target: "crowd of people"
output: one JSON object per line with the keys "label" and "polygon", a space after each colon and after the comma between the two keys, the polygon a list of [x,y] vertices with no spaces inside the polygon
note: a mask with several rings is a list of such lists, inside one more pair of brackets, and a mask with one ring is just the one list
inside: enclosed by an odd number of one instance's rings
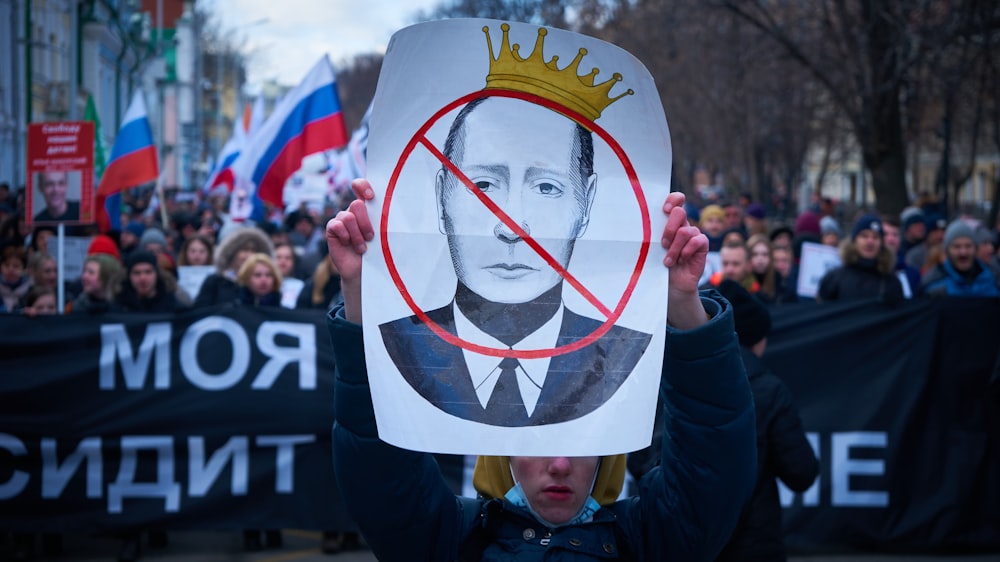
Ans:
{"label": "crowd of people", "polygon": [[[200,202],[169,200],[171,222],[167,226],[154,219],[161,214],[148,211],[149,197],[133,197],[132,206],[123,213],[121,231],[102,234],[90,225],[73,225],[73,234],[90,238],[79,278],[64,280],[64,314],[98,316],[110,313],[172,313],[214,306],[288,307],[327,310],[339,299],[340,279],[328,258],[321,213],[303,208],[289,213],[282,224],[255,225],[229,222],[226,213],[226,194],[218,191]],[[57,233],[53,224],[25,226],[23,193],[11,193],[6,183],[0,186],[0,313],[34,316],[59,313],[57,259],[49,250],[49,240]],[[31,534],[13,535],[13,559],[31,559],[41,546],[42,554],[57,554],[61,549],[60,535],[44,535],[40,542]],[[282,531],[249,529],[243,532],[243,547],[249,552],[282,547]],[[323,534],[322,549],[329,554],[358,547],[360,540],[355,532],[328,531]],[[138,560],[142,555],[143,534],[131,532],[121,535],[120,561]],[[188,266],[213,266],[213,272],[200,280],[197,290],[187,290],[178,282]],[[167,534],[155,531],[148,533],[146,544],[154,549],[167,546]],[[282,293],[283,286],[295,286],[296,293]]]}
{"label": "crowd of people", "polygon": [[811,243],[837,248],[841,265],[826,272],[819,281],[814,300],[826,302],[863,298],[876,298],[891,304],[919,296],[1000,296],[1000,225],[990,228],[980,220],[966,215],[947,221],[939,204],[925,195],[897,216],[889,216],[862,210],[849,217],[842,217],[833,201],[825,199],[800,213],[791,225],[768,221],[765,209],[758,204],[711,204],[690,210],[691,220],[708,236],[711,250],[719,252],[718,269],[709,275],[702,287],[718,287],[722,280],[733,280],[770,306],[813,299],[800,295],[799,268],[804,243]]}
{"label": "crowd of people", "polygon": [[[777,444],[778,457],[768,466],[765,454],[758,452],[758,488],[753,497],[774,509],[774,475],[798,490],[809,486],[818,468],[808,449],[788,392],[760,360],[769,327],[768,308],[802,301],[798,281],[802,247],[809,242],[838,248],[841,265],[827,272],[819,282],[815,301],[826,302],[873,297],[890,304],[922,296],[1000,296],[1000,224],[992,228],[967,216],[948,221],[938,204],[926,196],[896,217],[863,211],[844,217],[834,202],[822,199],[787,224],[770,219],[767,207],[742,197],[731,202],[709,201],[702,205],[685,204],[687,220],[707,237],[709,251],[718,254],[717,266],[704,274],[699,287],[717,289],[734,304],[735,323],[755,399],[758,419],[778,419],[783,432],[768,434],[765,440],[786,444],[787,456]],[[113,312],[168,313],[221,305],[329,310],[342,299],[340,272],[329,255],[324,225],[342,204],[330,205],[322,211],[303,207],[261,224],[234,222],[227,217],[227,193],[216,191],[203,199],[167,200],[169,225],[156,220],[162,214],[148,211],[148,198],[135,198],[122,215],[122,231],[102,234],[84,224],[73,231],[91,238],[79,278],[64,281],[64,314],[96,316]],[[33,316],[59,313],[57,259],[48,249],[56,229],[51,225],[25,226],[23,196],[0,183],[0,312]],[[733,544],[752,544],[764,534],[774,540],[760,547],[766,551],[781,542],[774,512],[761,517],[743,514],[749,525],[724,554],[733,552]],[[246,530],[243,545],[250,551],[282,546],[280,530]],[[324,536],[324,550],[331,553],[359,545],[356,533],[327,532]],[[124,535],[120,560],[136,560],[141,554],[139,534]],[[214,268],[194,286],[178,283],[187,267]],[[151,535],[152,545],[166,545],[166,535]],[[647,466],[633,470],[638,477],[653,467]],[[34,538],[14,537],[25,545]]]}

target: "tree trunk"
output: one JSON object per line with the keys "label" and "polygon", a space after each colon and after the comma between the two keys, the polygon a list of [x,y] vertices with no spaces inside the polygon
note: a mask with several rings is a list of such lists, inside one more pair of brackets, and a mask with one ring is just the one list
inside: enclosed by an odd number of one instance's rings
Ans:
{"label": "tree trunk", "polygon": [[905,149],[900,142],[893,146],[888,146],[877,156],[866,153],[865,157],[866,165],[871,172],[876,200],[876,207],[879,212],[886,215],[898,217],[902,211],[909,203],[905,180]]}

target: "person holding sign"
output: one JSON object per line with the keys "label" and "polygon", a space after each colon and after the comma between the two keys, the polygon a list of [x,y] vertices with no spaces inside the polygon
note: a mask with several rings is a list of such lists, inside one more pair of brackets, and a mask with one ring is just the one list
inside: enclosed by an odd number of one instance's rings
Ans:
{"label": "person holding sign", "polygon": [[390,446],[378,438],[362,339],[361,259],[375,235],[366,206],[375,196],[367,180],[356,180],[352,186],[358,199],[328,223],[326,233],[330,254],[341,275],[345,302],[331,312],[328,321],[336,359],[336,418],[333,434],[335,470],[346,504],[379,560],[540,559],[557,550],[570,559],[711,560],[726,541],[754,484],[756,455],[753,406],[734,331],[731,306],[715,292],[698,292],[709,240],[687,221],[683,193],[670,193],[662,208],[668,219],[660,241],[666,251],[663,263],[669,270],[666,356],[659,388],[665,403],[661,464],[668,470],[655,469],[641,480],[639,496],[615,502],[624,479],[624,455],[601,457],[479,457],[474,480],[481,497],[475,500],[457,497],[450,491],[431,455]]}
{"label": "person holding sign", "polygon": [[826,273],[820,281],[817,300],[824,302],[864,298],[877,298],[889,304],[897,304],[903,300],[903,292],[901,283],[894,273],[895,258],[883,241],[883,228],[881,220],[877,215],[868,214],[859,218],[853,228],[850,239],[841,244],[840,255],[843,265]]}

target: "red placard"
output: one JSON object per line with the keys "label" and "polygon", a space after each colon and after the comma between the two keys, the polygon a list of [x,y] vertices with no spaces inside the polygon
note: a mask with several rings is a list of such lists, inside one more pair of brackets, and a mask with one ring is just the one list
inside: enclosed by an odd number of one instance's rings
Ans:
{"label": "red placard", "polygon": [[94,122],[51,122],[30,124],[28,128],[26,222],[30,224],[85,224],[94,222]]}

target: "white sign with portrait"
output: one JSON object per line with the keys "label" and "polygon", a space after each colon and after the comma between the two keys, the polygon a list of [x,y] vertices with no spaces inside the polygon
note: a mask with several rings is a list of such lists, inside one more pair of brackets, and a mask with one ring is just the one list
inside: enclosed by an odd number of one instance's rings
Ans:
{"label": "white sign with portrait", "polygon": [[815,298],[818,292],[820,281],[827,272],[841,265],[841,260],[837,249],[831,246],[809,242],[804,242],[802,246],[797,289],[798,295],[809,298]]}
{"label": "white sign with portrait", "polygon": [[659,240],[666,221],[661,208],[669,189],[671,147],[662,105],[651,76],[637,59],[613,45],[562,30],[488,20],[445,20],[416,25],[394,34],[387,52],[373,106],[368,156],[369,178],[377,194],[369,209],[377,235],[365,256],[363,286],[366,355],[380,438],[408,449],[453,453],[511,455],[605,455],[636,450],[649,445],[661,371],[665,332],[667,273]]}

